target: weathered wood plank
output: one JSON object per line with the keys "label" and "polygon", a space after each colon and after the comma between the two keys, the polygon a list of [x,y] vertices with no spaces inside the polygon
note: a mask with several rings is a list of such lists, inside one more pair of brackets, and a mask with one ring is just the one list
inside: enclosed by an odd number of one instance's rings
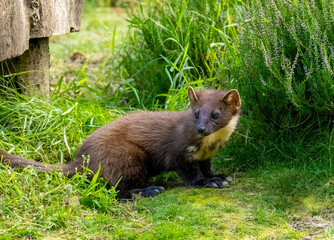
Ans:
{"label": "weathered wood plank", "polygon": [[[84,0],[0,0],[0,62],[9,61],[11,63],[5,62],[4,66],[9,66],[7,69],[3,68],[5,72],[0,72],[0,74],[6,74],[22,72],[33,70],[39,70],[43,72],[32,72],[17,77],[16,81],[24,86],[30,86],[34,93],[38,92],[48,95],[49,91],[49,67],[50,63],[49,50],[49,41],[48,37],[78,31],[80,30],[81,18],[84,5]],[[23,89],[26,94],[27,92]]]}
{"label": "weathered wood plank", "polygon": [[29,38],[40,38],[63,34],[78,31],[80,30],[81,18],[84,5],[84,0],[4,0],[0,0],[0,62],[20,55],[29,48]]}

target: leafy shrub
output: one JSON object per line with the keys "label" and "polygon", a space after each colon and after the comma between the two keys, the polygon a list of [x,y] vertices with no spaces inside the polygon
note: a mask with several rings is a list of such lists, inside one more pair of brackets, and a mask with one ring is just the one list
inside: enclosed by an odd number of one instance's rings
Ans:
{"label": "leafy shrub", "polygon": [[299,126],[305,127],[306,123],[328,123],[334,114],[334,3],[329,0],[293,1],[253,0],[245,0],[243,7],[243,22],[240,26],[239,42],[238,47],[242,61],[235,77],[238,83],[238,88],[245,99],[244,108],[250,116],[260,122],[265,122],[275,129],[289,129]]}
{"label": "leafy shrub", "polygon": [[[235,166],[244,166],[251,167],[261,165],[270,158],[289,163],[304,163],[321,158],[331,170],[333,152],[328,145],[332,137],[334,109],[334,84],[333,75],[334,59],[334,43],[333,5],[330,0],[307,1],[260,0],[232,1],[228,3],[222,3],[218,1],[177,1],[172,2],[158,1],[147,1],[148,6],[140,7],[140,12],[129,16],[130,27],[129,36],[131,43],[126,49],[126,54],[122,56],[123,78],[134,91],[139,102],[145,105],[152,96],[163,96],[163,107],[173,111],[187,107],[186,87],[190,85],[218,88],[238,88],[243,100],[243,114],[235,140],[225,153],[241,160],[235,162]],[[314,146],[309,142],[318,142]]]}

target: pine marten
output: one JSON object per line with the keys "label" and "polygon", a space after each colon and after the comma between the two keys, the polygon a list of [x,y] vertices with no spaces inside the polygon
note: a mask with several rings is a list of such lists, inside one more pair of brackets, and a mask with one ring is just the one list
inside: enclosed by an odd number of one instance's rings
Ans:
{"label": "pine marten", "polygon": [[88,136],[78,151],[75,160],[65,165],[52,165],[33,161],[20,157],[12,155],[0,149],[0,160],[3,155],[3,161],[10,166],[24,168],[31,165],[36,171],[45,172],[56,170],[62,171],[66,176],[70,177],[79,172],[83,171],[83,156],[90,157],[88,166],[95,174],[101,165],[100,174],[112,187],[119,181],[117,187],[119,191],[118,196],[122,198],[130,198],[133,194],[140,194],[145,197],[153,196],[162,192],[165,188],[157,186],[142,188],[147,180],[151,177],[167,171],[175,171],[188,186],[196,188],[206,187],[211,188],[221,188],[227,185],[232,181],[231,177],[221,174],[216,175],[211,171],[210,160],[227,141],[237,125],[241,104],[241,100],[237,90],[195,90],[189,86],[188,93],[191,109],[183,111],[142,111],[131,113],[112,122],[98,129]]}

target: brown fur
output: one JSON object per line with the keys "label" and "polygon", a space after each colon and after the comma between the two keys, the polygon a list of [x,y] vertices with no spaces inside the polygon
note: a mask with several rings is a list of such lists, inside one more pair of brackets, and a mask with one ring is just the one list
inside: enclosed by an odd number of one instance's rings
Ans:
{"label": "brown fur", "polygon": [[[151,111],[142,111],[129,114],[110,123],[93,132],[84,142],[78,152],[75,160],[68,164],[63,166],[45,164],[32,161],[12,155],[0,149],[0,157],[3,156],[4,161],[14,167],[24,168],[31,165],[38,171],[60,170],[66,175],[70,177],[76,173],[82,171],[83,157],[91,156],[89,163],[85,163],[93,172],[97,172],[101,163],[100,176],[106,179],[111,185],[115,185],[121,177],[118,187],[121,197],[129,197],[130,191],[137,192],[142,192],[144,196],[152,196],[162,191],[160,187],[135,190],[144,185],[147,179],[165,171],[176,171],[179,175],[190,187],[222,187],[231,179],[224,175],[215,175],[211,172],[209,160],[228,139],[236,125],[241,104],[239,93],[235,90],[228,91],[208,90],[196,91],[190,87],[188,90],[188,94],[192,109],[174,112],[166,111],[155,112]],[[213,114],[218,114],[220,119],[213,119]]]}

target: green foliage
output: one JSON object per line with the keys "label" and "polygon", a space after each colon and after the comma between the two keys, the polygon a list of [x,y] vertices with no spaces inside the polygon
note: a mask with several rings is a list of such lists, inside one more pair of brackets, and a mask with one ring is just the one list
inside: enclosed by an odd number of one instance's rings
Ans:
{"label": "green foliage", "polygon": [[[1,222],[12,226],[5,230],[2,225],[1,235],[7,239],[17,239],[26,237],[29,235],[36,237],[41,237],[42,232],[35,230],[40,229],[44,231],[52,231],[69,228],[72,223],[81,216],[81,207],[79,203],[84,199],[90,198],[94,205],[89,207],[87,204],[81,204],[85,207],[96,209],[102,212],[115,210],[115,199],[116,193],[114,188],[106,189],[106,182],[102,179],[97,179],[97,175],[94,176],[95,181],[90,182],[86,177],[87,172],[75,175],[73,178],[69,179],[56,172],[46,173],[38,173],[30,168],[26,168],[22,171],[18,171],[11,169],[0,163],[0,216]],[[8,220],[13,223],[8,224]],[[24,224],[16,224],[22,222]]]}
{"label": "green foliage", "polygon": [[96,10],[97,7],[109,7],[111,6],[111,2],[114,2],[114,0],[85,0],[85,11],[91,11]]}
{"label": "green foliage", "polygon": [[[151,98],[160,94],[166,94],[169,90],[182,89],[192,81],[202,79],[199,84],[208,87],[217,87],[229,85],[227,77],[222,80],[221,76],[227,75],[227,70],[240,61],[235,53],[235,48],[230,39],[231,35],[236,35],[236,24],[232,23],[231,14],[237,12],[234,8],[238,8],[237,1],[228,2],[212,1],[186,1],[178,0],[169,2],[159,1],[146,1],[147,6],[140,5],[139,11],[129,15],[130,28],[127,45],[123,55],[121,63],[124,77],[133,81],[132,85],[143,97],[146,104]],[[168,93],[173,96],[173,91]]]}
{"label": "green foliage", "polygon": [[[0,239],[42,238],[59,239],[183,239],[246,239],[250,238],[269,239],[300,239],[311,234],[320,239],[333,238],[332,215],[333,203],[334,129],[331,120],[333,113],[333,79],[329,70],[333,68],[333,5],[328,1],[284,1],[253,1],[178,1],[146,1],[146,6],[139,7],[139,12],[129,16],[130,27],[128,46],[120,47],[112,12],[106,9],[95,10],[96,5],[107,1],[88,1],[81,33],[53,38],[51,42],[51,56],[60,73],[52,85],[53,90],[48,102],[38,97],[29,98],[16,91],[10,75],[0,77],[0,147],[15,154],[47,163],[65,163],[74,156],[77,148],[90,132],[123,114],[120,104],[128,110],[133,107],[175,110],[188,108],[187,87],[237,88],[242,95],[243,111],[237,131],[226,147],[212,162],[216,172],[230,174],[236,181],[229,189],[187,189],[174,173],[156,177],[152,183],[157,180],[167,188],[166,192],[153,198],[135,200],[131,202],[115,202],[115,190],[96,174],[92,180],[85,178],[90,169],[69,179],[55,173],[38,173],[28,168],[21,171],[0,164]],[[82,66],[72,64],[68,70],[68,56],[75,51],[81,51],[89,60]],[[312,223],[314,215],[320,220]]]}
{"label": "green foliage", "polygon": [[[334,109],[334,83],[332,74],[334,46],[333,23],[333,5],[328,1],[308,2],[298,1],[292,2],[267,0],[223,3],[216,1],[175,1],[171,2],[149,1],[145,7],[140,7],[138,12],[129,16],[130,28],[128,37],[131,41],[122,59],[122,77],[132,91],[138,105],[151,107],[150,99],[155,97],[154,108],[163,108],[171,110],[179,110],[188,107],[186,89],[189,85],[202,87],[225,88],[236,88],[240,91],[243,102],[241,123],[239,133],[234,139],[235,147],[231,147],[230,154],[237,158],[235,168],[256,167],[265,163],[268,157],[275,162],[276,155],[280,161],[307,164],[314,161],[324,164],[328,170],[327,177],[333,173],[333,163],[332,136]],[[320,144],[312,145],[312,140]]]}
{"label": "green foliage", "polygon": [[[60,79],[57,85],[56,91],[51,94],[49,102],[37,97],[29,98],[9,88],[5,88],[1,93],[3,97],[0,100],[0,148],[8,150],[12,149],[14,154],[21,154],[30,159],[41,158],[44,162],[46,159],[52,163],[59,162],[63,163],[74,157],[77,148],[89,133],[99,127],[104,125],[119,116],[122,112],[115,110],[109,110],[104,109],[107,103],[98,101],[98,91],[86,91],[90,89],[83,81],[84,72],[78,70],[78,75],[77,80],[63,86]],[[89,94],[88,98],[84,97]]]}
{"label": "green foliage", "polygon": [[85,0],[85,10],[88,11],[92,11],[96,10],[97,7],[125,7],[129,5],[132,1],[124,0]]}
{"label": "green foliage", "polygon": [[323,123],[327,125],[334,116],[334,31],[334,6],[330,0],[300,1],[246,0],[243,6],[243,16],[240,22],[239,44],[237,48],[240,52],[242,63],[239,70],[234,72],[238,88],[244,98],[244,109],[248,116],[260,122],[266,122],[271,128],[288,130],[300,126],[304,127],[315,122],[315,126]]}
{"label": "green foliage", "polygon": [[[81,196],[80,203],[87,208],[97,209],[102,212],[106,212],[106,211],[110,210],[110,206],[111,206],[115,203],[115,199],[116,195],[115,188],[117,187],[117,183],[115,186],[108,186],[108,182],[104,179],[98,178],[100,172],[101,166],[99,164],[99,169],[95,174],[89,169],[85,169],[84,176],[86,176],[88,172],[94,177],[90,180],[83,178],[87,184],[89,183],[88,187],[83,190],[85,191],[80,192]],[[84,157],[83,161],[89,161],[89,156],[87,160]]]}

